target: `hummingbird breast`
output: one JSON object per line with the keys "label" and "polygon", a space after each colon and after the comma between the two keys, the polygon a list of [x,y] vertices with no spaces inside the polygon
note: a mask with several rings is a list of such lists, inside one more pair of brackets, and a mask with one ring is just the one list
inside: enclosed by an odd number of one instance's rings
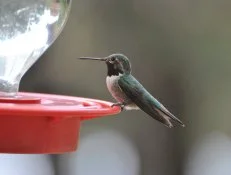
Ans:
{"label": "hummingbird breast", "polygon": [[112,96],[119,102],[124,102],[125,100],[129,100],[128,99],[124,93],[119,86],[118,81],[120,77],[120,75],[117,76],[113,75],[111,76],[107,76],[106,81],[107,87]]}
{"label": "hummingbird breast", "polygon": [[126,102],[127,106],[126,104],[125,109],[129,110],[136,109],[136,110],[139,109],[132,101],[133,100],[130,100],[122,90],[119,85],[118,82],[119,79],[121,75],[121,74],[117,76],[111,75],[113,76],[107,76],[106,81],[107,87],[112,96],[119,102]]}

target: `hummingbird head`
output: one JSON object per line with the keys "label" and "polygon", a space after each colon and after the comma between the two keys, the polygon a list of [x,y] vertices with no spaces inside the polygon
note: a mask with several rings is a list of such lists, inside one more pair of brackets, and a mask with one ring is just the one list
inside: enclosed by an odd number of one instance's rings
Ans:
{"label": "hummingbird head", "polygon": [[125,55],[121,54],[112,54],[105,58],[105,61],[107,65],[108,71],[108,76],[117,76],[125,74],[130,74],[131,72],[131,66],[129,60]]}
{"label": "hummingbird head", "polygon": [[116,53],[118,54],[113,54],[103,58],[98,58],[86,57],[82,57],[79,59],[86,59],[93,60],[97,60],[106,62],[108,70],[108,76],[118,76],[126,74],[130,74],[131,72],[131,65],[128,58],[125,55],[121,54],[120,54]]}

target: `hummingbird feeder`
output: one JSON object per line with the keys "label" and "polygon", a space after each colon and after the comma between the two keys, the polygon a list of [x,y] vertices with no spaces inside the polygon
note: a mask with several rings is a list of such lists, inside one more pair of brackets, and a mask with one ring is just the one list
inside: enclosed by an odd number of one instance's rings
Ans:
{"label": "hummingbird feeder", "polygon": [[111,107],[112,103],[94,99],[46,94],[18,92],[20,81],[22,77],[26,72],[56,39],[62,30],[68,17],[71,5],[71,0],[14,0],[8,1],[4,0],[0,0],[0,69],[0,153],[17,153],[24,154],[28,153],[39,154],[47,154],[71,152],[76,150],[78,145],[80,126],[82,121],[91,119],[103,116],[116,114],[120,112],[120,107]]}

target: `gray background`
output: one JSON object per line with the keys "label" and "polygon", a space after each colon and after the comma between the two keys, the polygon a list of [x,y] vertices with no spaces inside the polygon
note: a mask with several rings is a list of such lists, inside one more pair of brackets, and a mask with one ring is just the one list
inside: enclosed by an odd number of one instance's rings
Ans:
{"label": "gray background", "polygon": [[75,59],[81,56],[105,56],[117,52],[123,53],[129,57],[132,63],[133,75],[157,98],[173,113],[186,124],[186,128],[180,128],[169,129],[153,120],[141,111],[124,112],[118,115],[93,120],[84,122],[81,129],[80,149],[76,153],[59,156],[53,156],[52,160],[57,174],[80,175],[116,174],[151,175],[178,175],[182,174],[195,175],[231,174],[230,136],[230,90],[231,86],[230,79],[231,30],[230,15],[231,1],[223,0],[219,1],[193,0],[184,1],[180,0],[171,1],[163,0],[78,0],[73,2],[70,17],[61,35],[55,42],[23,78],[20,88],[21,91],[41,92],[94,98],[111,101],[113,100],[106,88],[105,80],[106,74],[106,66],[102,63],[83,61]]}

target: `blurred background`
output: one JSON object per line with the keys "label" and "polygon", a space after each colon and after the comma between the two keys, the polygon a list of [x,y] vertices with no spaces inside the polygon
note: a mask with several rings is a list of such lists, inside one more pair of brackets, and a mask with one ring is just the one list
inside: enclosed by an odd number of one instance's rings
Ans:
{"label": "blurred background", "polygon": [[[231,1],[223,0],[218,1],[194,0],[178,0],[172,1],[160,0],[74,0],[69,19],[61,35],[42,57],[25,75],[21,83],[20,90],[25,91],[61,94],[93,98],[110,101],[114,101],[107,89],[105,84],[106,72],[106,67],[103,63],[77,60],[81,56],[90,56],[101,57],[118,52],[125,54],[130,60],[132,64],[133,75],[158,99],[174,114],[186,124],[186,128],[177,127],[170,130],[140,111],[127,111],[115,116],[106,117],[84,122],[81,129],[81,137],[78,152],[62,155],[44,156],[23,158],[23,162],[35,162],[30,165],[25,166],[27,174],[36,174],[79,175],[196,175],[231,175],[231,145],[230,112],[231,86],[230,78],[231,32],[230,13]],[[7,167],[7,161],[12,159],[3,155],[0,158],[0,167]],[[22,161],[18,161],[17,165],[22,169]],[[9,174],[8,170],[0,172],[0,174]],[[19,174],[20,168],[16,168],[14,173]],[[40,167],[37,171],[33,166]]]}

